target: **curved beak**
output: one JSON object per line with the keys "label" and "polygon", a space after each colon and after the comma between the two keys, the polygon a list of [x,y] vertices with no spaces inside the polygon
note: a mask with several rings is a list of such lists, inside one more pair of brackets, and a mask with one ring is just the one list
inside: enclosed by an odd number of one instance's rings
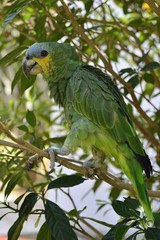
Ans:
{"label": "curved beak", "polygon": [[[25,59],[23,63],[23,68],[24,76],[25,74],[26,78],[29,78],[31,69],[33,68],[31,67],[34,67],[35,62],[33,60],[29,60]],[[30,61],[33,61],[31,65]]]}
{"label": "curved beak", "polygon": [[29,78],[30,75],[37,75],[38,73],[42,73],[42,69],[40,65],[35,61],[32,59],[25,59],[23,63],[23,68],[24,76],[25,74],[26,78]]}

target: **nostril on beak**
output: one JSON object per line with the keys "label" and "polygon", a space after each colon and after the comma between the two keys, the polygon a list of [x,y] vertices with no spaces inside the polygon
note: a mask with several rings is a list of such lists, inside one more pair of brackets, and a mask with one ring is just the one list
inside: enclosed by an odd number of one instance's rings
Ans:
{"label": "nostril on beak", "polygon": [[26,60],[31,60],[33,58],[31,56],[27,55],[26,58]]}

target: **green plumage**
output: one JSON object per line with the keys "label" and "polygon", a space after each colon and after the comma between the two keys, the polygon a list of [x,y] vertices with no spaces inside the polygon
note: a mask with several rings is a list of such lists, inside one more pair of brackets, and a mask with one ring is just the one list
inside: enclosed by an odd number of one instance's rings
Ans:
{"label": "green plumage", "polygon": [[[38,62],[35,64],[40,64],[41,71],[48,83],[51,96],[55,99],[56,102],[64,107],[66,119],[70,128],[70,131],[64,143],[63,148],[72,152],[79,146],[85,149],[94,149],[94,158],[99,161],[104,160],[104,155],[107,157],[111,157],[118,161],[124,172],[131,181],[134,187],[136,194],[146,213],[149,219],[153,220],[153,217],[148,198],[142,174],[143,169],[149,178],[152,171],[151,163],[141,144],[138,138],[127,110],[126,105],[118,89],[109,76],[97,68],[86,65],[80,65],[79,62],[78,57],[73,47],[67,44],[51,43],[36,43],[28,49],[26,56],[29,59],[39,58],[43,61],[42,51],[46,51],[48,56],[50,57],[50,61],[47,64],[49,70],[47,71],[44,65]],[[29,65],[26,61],[24,64],[24,71],[27,72],[26,70]]]}

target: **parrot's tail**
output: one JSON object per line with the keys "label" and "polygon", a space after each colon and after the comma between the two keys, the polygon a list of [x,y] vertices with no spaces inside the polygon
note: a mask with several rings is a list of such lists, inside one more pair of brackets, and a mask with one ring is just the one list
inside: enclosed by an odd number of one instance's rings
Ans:
{"label": "parrot's tail", "polygon": [[142,173],[143,171],[142,167],[139,161],[138,162],[136,158],[127,158],[127,157],[123,155],[122,157],[122,154],[119,158],[119,162],[121,166],[121,167],[128,178],[129,178],[133,185],[136,195],[146,214],[149,220],[154,221],[154,219],[150,204],[147,192],[144,181]]}

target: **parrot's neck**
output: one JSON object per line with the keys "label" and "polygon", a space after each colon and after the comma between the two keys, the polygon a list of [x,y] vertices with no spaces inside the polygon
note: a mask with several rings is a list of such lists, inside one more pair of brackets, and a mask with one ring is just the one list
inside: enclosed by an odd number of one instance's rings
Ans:
{"label": "parrot's neck", "polygon": [[55,73],[55,70],[53,75],[48,77],[47,80],[49,88],[51,98],[54,98],[55,102],[61,106],[64,107],[66,100],[66,89],[69,82],[69,80],[72,76],[74,72],[79,64],[76,64],[78,63],[70,65],[67,69],[65,65],[62,69],[62,65],[61,68],[58,70],[57,68]]}

